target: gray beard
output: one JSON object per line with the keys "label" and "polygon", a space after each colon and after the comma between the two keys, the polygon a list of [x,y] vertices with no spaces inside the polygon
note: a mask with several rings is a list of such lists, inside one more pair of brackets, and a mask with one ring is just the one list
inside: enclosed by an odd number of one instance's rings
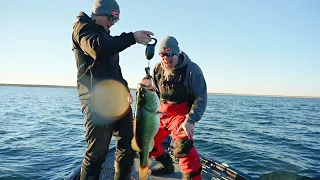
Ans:
{"label": "gray beard", "polygon": [[164,76],[167,81],[169,81],[171,74],[172,76],[173,69],[171,68],[167,68],[163,67],[164,71]]}

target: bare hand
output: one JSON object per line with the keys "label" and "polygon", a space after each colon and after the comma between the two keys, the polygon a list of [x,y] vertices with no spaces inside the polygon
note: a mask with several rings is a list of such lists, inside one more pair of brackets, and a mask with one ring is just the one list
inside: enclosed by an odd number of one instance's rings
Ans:
{"label": "bare hand", "polygon": [[184,121],[180,126],[178,130],[178,132],[182,130],[184,130],[184,131],[188,137],[188,138],[190,141],[193,137],[194,128],[194,124],[192,123],[190,123],[186,121]]}
{"label": "bare hand", "polygon": [[142,31],[137,31],[133,33],[134,35],[134,37],[137,43],[141,44],[146,45],[151,41],[151,37],[149,37],[155,35],[152,32],[148,31],[140,30]]}

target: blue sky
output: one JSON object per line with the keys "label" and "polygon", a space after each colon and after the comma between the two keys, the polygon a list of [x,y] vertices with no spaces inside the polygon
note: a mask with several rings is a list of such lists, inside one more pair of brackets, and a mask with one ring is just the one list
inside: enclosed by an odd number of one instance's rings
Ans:
{"label": "blue sky", "polygon": [[[180,48],[186,52],[202,69],[206,79],[209,92],[226,93],[239,93],[273,95],[304,96],[320,96],[320,0],[279,0],[258,1],[254,0],[236,1],[199,0],[195,1],[169,0],[156,1],[138,0],[133,1],[125,0],[118,0],[121,9],[120,16],[121,20],[111,29],[113,35],[143,29],[153,31],[156,38],[160,40],[167,35],[175,36],[180,44]],[[0,1],[0,27],[0,58],[1,64],[0,83],[44,84],[61,85],[76,85],[76,69],[75,60],[71,48],[71,40],[72,26],[80,10],[90,14],[93,0],[54,0],[49,1],[31,0],[27,1],[15,0]],[[129,81],[129,86],[134,88],[144,75],[144,67],[148,66],[144,54],[145,46],[135,45],[120,53],[120,61],[124,77]],[[159,61],[159,56],[155,56],[150,63],[152,67]]]}

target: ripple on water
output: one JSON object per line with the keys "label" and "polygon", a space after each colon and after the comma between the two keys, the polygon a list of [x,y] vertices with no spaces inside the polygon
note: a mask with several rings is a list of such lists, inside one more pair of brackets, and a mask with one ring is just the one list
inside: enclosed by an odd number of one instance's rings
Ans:
{"label": "ripple on water", "polygon": [[[320,100],[307,99],[240,96],[208,95],[208,107],[202,119],[196,124],[195,145],[200,154],[223,162],[255,177],[278,170],[292,171],[313,177],[319,175],[320,169],[320,148],[318,140],[320,136]],[[1,170],[0,178],[15,179],[62,179],[75,169],[81,162],[84,154],[85,146],[85,135],[84,122],[79,101],[75,89],[51,88],[0,87],[0,95],[4,103],[0,103],[0,107],[5,110],[0,112],[0,143],[4,145],[0,147]],[[113,138],[111,146],[116,144]]]}

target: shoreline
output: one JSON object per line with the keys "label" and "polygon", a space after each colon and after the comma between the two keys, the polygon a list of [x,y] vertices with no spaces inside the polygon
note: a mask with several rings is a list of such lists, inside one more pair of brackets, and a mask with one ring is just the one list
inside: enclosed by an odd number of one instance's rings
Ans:
{"label": "shoreline", "polygon": [[[270,97],[279,97],[296,98],[310,98],[319,99],[320,97],[314,96],[296,96],[278,95],[270,95],[248,94],[224,93],[220,93],[212,92],[208,92],[208,94],[222,95],[237,96],[253,96]],[[40,87],[57,88],[75,88],[76,90],[77,86],[73,86],[57,85],[50,85],[32,84],[16,84],[0,83],[0,86],[8,86],[25,87]],[[131,90],[138,90],[135,88],[128,88]]]}

